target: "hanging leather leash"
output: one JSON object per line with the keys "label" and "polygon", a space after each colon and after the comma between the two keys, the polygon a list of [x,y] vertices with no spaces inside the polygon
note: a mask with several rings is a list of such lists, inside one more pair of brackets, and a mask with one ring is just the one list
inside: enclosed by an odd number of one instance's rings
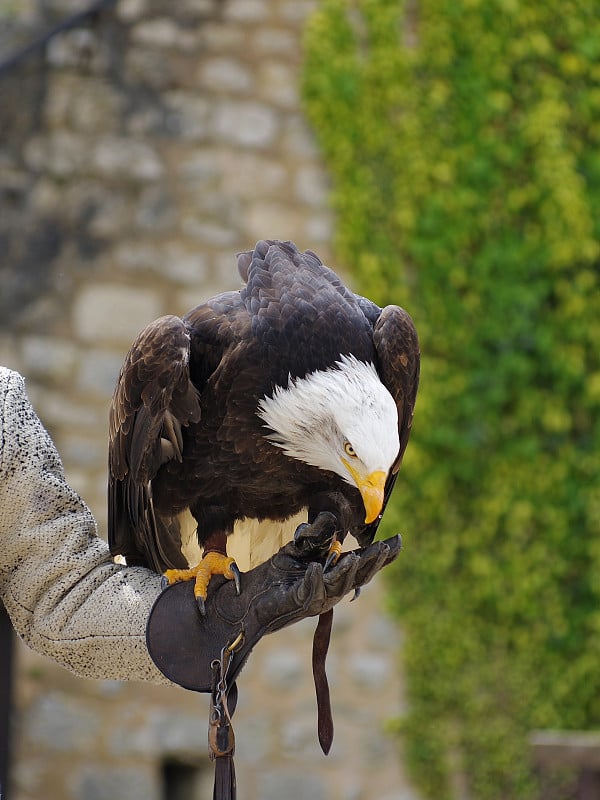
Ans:
{"label": "hanging leather leash", "polygon": [[316,694],[318,714],[318,737],[323,753],[328,755],[333,739],[333,722],[328,681],[325,667],[325,663],[330,641],[333,618],[333,608],[319,616],[319,621],[314,634],[312,656],[312,668]]}
{"label": "hanging leather leash", "polygon": [[237,685],[235,681],[229,686],[227,680],[232,657],[236,650],[244,644],[243,630],[234,641],[223,648],[219,658],[212,661],[211,666],[213,677],[209,717],[208,738],[210,759],[215,762],[215,770],[213,800],[236,800],[236,780],[233,758],[235,750],[235,737],[231,721],[237,700]]}

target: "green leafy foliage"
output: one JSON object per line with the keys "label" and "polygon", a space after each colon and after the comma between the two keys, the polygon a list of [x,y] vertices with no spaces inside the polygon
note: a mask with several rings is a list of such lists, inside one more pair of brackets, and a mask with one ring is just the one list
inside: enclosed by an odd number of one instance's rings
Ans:
{"label": "green leafy foliage", "polygon": [[405,654],[410,710],[402,725],[412,775],[428,797],[452,797],[452,775],[465,774],[473,798],[533,798],[537,790],[526,737],[533,728],[591,728],[600,726],[600,217],[600,16],[595,2],[520,0],[322,0],[307,29],[303,89],[306,106],[333,180],[338,260],[353,270],[355,286],[382,304],[395,301],[411,310],[420,334],[424,362],[414,430],[386,527],[405,531],[405,551],[390,580],[391,603],[408,635]]}

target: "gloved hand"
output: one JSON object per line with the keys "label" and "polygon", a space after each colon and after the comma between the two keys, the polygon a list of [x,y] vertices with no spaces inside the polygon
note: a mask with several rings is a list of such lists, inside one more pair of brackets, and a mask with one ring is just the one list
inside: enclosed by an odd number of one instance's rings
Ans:
{"label": "gloved hand", "polygon": [[400,553],[401,541],[399,536],[342,555],[336,565],[324,572],[323,565],[335,533],[336,521],[333,515],[323,511],[313,523],[299,526],[293,541],[284,546],[268,561],[242,575],[241,594],[237,595],[232,581],[213,577],[206,605],[206,615],[202,616],[197,607],[191,582],[178,583],[166,588],[154,604],[147,626],[147,644],[152,659],[166,677],[185,688],[202,692],[211,692],[213,685],[213,661],[222,659],[223,651],[228,648],[228,683],[233,682],[260,638],[308,616],[321,615],[333,608],[344,596],[369,582],[380,569],[393,561]]}

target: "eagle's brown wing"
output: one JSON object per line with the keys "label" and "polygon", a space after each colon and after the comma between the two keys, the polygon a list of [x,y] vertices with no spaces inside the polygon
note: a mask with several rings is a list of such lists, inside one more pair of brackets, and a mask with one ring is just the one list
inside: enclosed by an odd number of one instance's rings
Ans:
{"label": "eagle's brown wing", "polygon": [[129,564],[144,564],[159,570],[165,565],[187,566],[181,554],[178,528],[171,537],[165,530],[158,531],[153,505],[151,482],[162,464],[173,459],[182,460],[182,427],[200,421],[200,401],[197,389],[190,379],[190,335],[184,322],[176,316],[164,316],[149,324],[137,337],[126,357],[115,388],[109,418],[108,536],[111,553],[125,556]]}
{"label": "eagle's brown wing", "polygon": [[395,400],[398,410],[398,422],[400,445],[398,457],[392,468],[393,475],[398,472],[410,435],[419,381],[420,367],[420,349],[416,330],[410,315],[399,306],[391,305],[383,309],[375,324],[373,337],[378,359],[378,370],[382,381]]}
{"label": "eagle's brown wing", "polygon": [[[380,378],[396,402],[398,413],[398,426],[400,446],[397,458],[391,469],[386,483],[382,513],[383,514],[396,480],[408,442],[411,430],[420,374],[420,353],[417,333],[412,319],[403,308],[393,305],[380,309],[369,301],[359,298],[363,311],[373,324],[373,340],[378,360],[377,367]],[[376,533],[379,520],[361,532],[359,540],[362,544],[372,541]]]}

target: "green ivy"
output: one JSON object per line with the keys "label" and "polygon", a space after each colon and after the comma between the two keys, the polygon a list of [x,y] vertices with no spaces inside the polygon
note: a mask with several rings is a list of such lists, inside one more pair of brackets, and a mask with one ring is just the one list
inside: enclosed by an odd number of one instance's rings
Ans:
{"label": "green ivy", "polygon": [[409,308],[420,332],[423,364],[414,430],[386,527],[405,531],[405,552],[392,571],[391,603],[407,634],[405,657],[410,710],[401,723],[411,774],[425,794],[437,800],[451,796],[456,775],[464,775],[473,798],[528,798],[539,792],[526,738],[534,728],[586,729],[600,727],[600,19],[597,3],[581,0],[322,0],[306,31],[303,91],[306,107],[332,177],[338,261],[353,271],[357,287],[380,303],[397,302]]}

